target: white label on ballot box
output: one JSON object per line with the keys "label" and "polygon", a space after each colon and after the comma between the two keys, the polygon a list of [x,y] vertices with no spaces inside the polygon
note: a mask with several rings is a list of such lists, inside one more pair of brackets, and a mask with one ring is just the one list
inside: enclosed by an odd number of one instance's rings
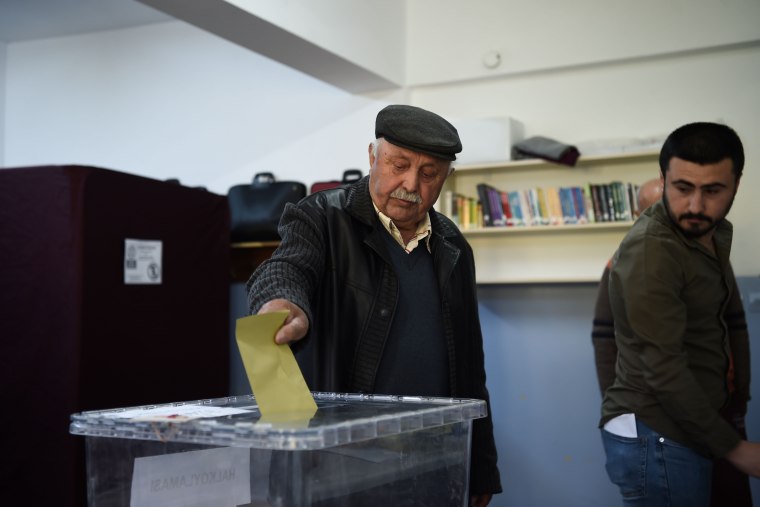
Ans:
{"label": "white label on ballot box", "polygon": [[149,240],[125,239],[124,266],[124,284],[142,284],[157,285],[162,283],[162,241],[158,240]]}
{"label": "white label on ballot box", "polygon": [[234,415],[238,414],[249,413],[250,411],[242,408],[224,407],[204,405],[186,404],[188,405],[167,405],[152,407],[142,407],[102,413],[101,416],[105,418],[118,419],[128,419],[136,421],[177,422],[181,422],[193,419],[204,418],[210,418]]}
{"label": "white label on ballot box", "polygon": [[250,481],[250,449],[229,447],[186,452],[135,459],[131,492],[130,507],[233,507],[251,502]]}

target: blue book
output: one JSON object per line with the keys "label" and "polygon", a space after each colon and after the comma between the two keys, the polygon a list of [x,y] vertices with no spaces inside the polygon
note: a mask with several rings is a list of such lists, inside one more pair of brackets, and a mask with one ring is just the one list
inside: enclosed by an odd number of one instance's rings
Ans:
{"label": "blue book", "polygon": [[573,224],[577,223],[577,216],[573,197],[571,188],[567,187],[561,187],[559,190],[563,221],[566,224]]}
{"label": "blue book", "polygon": [[487,192],[489,199],[489,204],[491,215],[492,225],[497,226],[506,226],[506,220],[499,191],[495,188],[487,185]]}
{"label": "blue book", "polygon": [[571,187],[573,197],[573,201],[575,206],[576,218],[576,223],[588,223],[588,216],[586,211],[585,202],[585,198],[583,192],[581,188],[576,186],[577,187]]}
{"label": "blue book", "polygon": [[521,226],[526,225],[524,219],[521,206],[520,200],[520,196],[518,191],[509,191],[508,194],[509,205],[513,215],[514,225],[517,226]]}

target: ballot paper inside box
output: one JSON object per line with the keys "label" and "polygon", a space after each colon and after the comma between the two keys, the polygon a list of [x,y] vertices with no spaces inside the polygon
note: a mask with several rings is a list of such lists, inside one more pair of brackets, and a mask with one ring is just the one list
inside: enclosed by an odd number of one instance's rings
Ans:
{"label": "ballot paper inside box", "polygon": [[486,416],[486,403],[479,400],[323,393],[312,393],[319,409],[309,420],[283,416],[270,420],[262,418],[253,395],[125,409],[84,412],[72,415],[70,433],[85,436],[88,506],[170,507],[175,506],[258,506],[467,505],[472,420]]}

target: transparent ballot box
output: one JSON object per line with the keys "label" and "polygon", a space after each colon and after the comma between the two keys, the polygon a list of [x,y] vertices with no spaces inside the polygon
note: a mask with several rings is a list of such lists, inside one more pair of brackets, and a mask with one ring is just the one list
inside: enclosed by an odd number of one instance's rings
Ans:
{"label": "transparent ballot box", "polygon": [[85,436],[88,502],[90,507],[117,506],[145,507],[202,506],[226,507],[247,506],[462,506],[467,504],[472,420],[486,416],[486,403],[480,400],[325,393],[312,393],[318,408],[314,416],[269,418],[260,415],[254,396],[245,396],[79,413],[71,416],[70,433]]}

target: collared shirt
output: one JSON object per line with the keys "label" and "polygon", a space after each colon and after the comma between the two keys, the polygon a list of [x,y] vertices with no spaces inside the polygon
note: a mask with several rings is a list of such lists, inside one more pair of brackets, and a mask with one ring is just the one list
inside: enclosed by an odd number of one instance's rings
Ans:
{"label": "collared shirt", "polygon": [[380,220],[385,228],[391,235],[395,239],[397,243],[403,247],[406,253],[410,253],[418,246],[420,241],[424,240],[428,251],[431,253],[430,240],[432,228],[429,215],[426,213],[423,220],[417,225],[417,230],[411,240],[405,244],[401,233],[390,217],[387,216],[373,203],[374,208]]}

